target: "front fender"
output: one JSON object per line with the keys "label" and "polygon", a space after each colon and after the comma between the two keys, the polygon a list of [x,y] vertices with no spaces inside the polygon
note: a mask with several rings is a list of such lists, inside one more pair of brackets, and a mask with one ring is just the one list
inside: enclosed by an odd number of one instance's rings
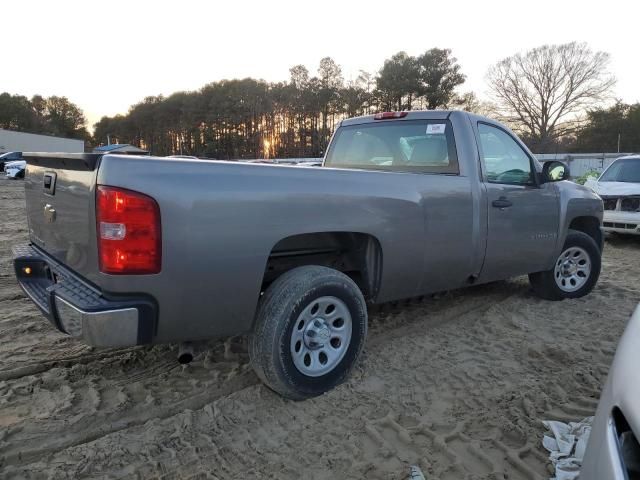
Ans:
{"label": "front fender", "polygon": [[[599,195],[592,190],[588,188],[570,181],[561,181],[556,184],[559,193],[560,217],[559,228],[555,251],[554,260],[560,254],[564,245],[568,231],[575,220],[581,217],[591,217],[597,219],[599,225],[602,227],[603,211],[603,202]],[[598,246],[602,249],[602,243]],[[548,267],[552,268],[553,264]]]}

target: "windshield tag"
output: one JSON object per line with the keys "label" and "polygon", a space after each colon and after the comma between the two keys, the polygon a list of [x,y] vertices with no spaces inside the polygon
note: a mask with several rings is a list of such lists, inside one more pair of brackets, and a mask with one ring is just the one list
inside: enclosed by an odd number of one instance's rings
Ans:
{"label": "windshield tag", "polygon": [[444,134],[445,132],[446,124],[428,124],[427,127],[426,133],[429,134]]}

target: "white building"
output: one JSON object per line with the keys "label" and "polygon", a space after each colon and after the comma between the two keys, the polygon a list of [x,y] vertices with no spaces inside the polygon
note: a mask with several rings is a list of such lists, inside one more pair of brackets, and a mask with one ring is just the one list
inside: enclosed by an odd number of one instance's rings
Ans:
{"label": "white building", "polygon": [[36,134],[0,129],[0,154],[13,151],[24,152],[50,152],[73,153],[84,153],[84,140],[72,139]]}

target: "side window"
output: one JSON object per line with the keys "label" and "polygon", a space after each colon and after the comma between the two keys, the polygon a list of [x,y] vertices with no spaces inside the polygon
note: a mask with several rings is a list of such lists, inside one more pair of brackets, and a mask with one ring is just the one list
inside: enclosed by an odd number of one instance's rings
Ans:
{"label": "side window", "polygon": [[481,158],[485,168],[488,182],[497,183],[527,185],[532,183],[532,175],[530,158],[515,140],[503,130],[483,123],[478,123],[481,151]]}

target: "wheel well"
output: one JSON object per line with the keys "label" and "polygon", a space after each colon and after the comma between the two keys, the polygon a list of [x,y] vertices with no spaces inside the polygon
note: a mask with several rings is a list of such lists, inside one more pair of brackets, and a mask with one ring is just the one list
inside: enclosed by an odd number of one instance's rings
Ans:
{"label": "wheel well", "polygon": [[588,235],[594,239],[599,248],[602,248],[602,231],[600,227],[600,221],[594,217],[585,216],[581,217],[577,217],[572,220],[569,226],[569,229],[580,231]]}
{"label": "wheel well", "polygon": [[349,232],[318,232],[290,236],[279,241],[271,250],[264,273],[261,291],[264,291],[274,280],[287,271],[303,265],[320,265],[332,268],[342,272],[351,277],[359,287],[367,300],[371,300],[376,297],[380,283],[382,264],[382,252],[378,239],[368,234]]}

